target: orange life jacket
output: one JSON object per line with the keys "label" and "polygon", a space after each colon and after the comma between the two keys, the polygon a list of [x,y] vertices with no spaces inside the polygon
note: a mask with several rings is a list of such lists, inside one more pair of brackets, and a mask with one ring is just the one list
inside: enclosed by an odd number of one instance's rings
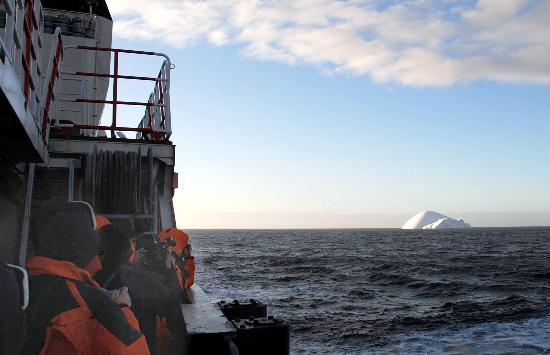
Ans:
{"label": "orange life jacket", "polygon": [[185,288],[185,284],[184,286],[185,280],[184,273],[178,264],[177,266],[176,264],[175,269],[178,281],[179,284],[182,290]]}
{"label": "orange life jacket", "polygon": [[195,260],[194,256],[190,256],[185,259],[185,265],[188,276],[186,279],[186,288],[190,288],[194,283],[195,269]]}
{"label": "orange life jacket", "polygon": [[[91,277],[89,273],[70,262],[56,260],[40,256],[30,258],[27,262],[27,268],[31,277],[31,304],[29,308],[31,325],[39,328],[29,331],[29,336],[44,334],[40,355],[52,355],[56,354],[71,355],[86,355],[99,354],[106,355],[125,354],[148,355],[149,351],[145,338],[140,331],[138,322],[133,313],[128,307],[120,308],[110,300],[108,295]],[[31,339],[30,347],[25,346],[24,353],[33,353],[32,343],[41,339]],[[37,288],[33,290],[33,279]]]}
{"label": "orange life jacket", "polygon": [[99,256],[95,256],[92,260],[85,268],[86,271],[92,276],[99,272],[102,268],[101,259],[100,260]]}
{"label": "orange life jacket", "polygon": [[177,277],[181,288],[183,289],[191,287],[194,283],[195,264],[195,260],[194,256],[190,256],[185,258],[182,263],[180,258],[175,267]]}

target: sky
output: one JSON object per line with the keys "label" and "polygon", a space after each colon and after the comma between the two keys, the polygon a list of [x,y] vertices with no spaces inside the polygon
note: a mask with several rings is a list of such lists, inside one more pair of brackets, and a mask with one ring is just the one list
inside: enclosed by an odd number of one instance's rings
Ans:
{"label": "sky", "polygon": [[[401,1],[379,0],[284,0],[274,1],[234,0],[117,0],[108,2],[115,21],[113,47],[154,50],[168,54],[176,68],[171,72],[172,140],[177,146],[177,166],[180,185],[174,200],[179,228],[335,228],[399,227],[413,214],[427,209],[462,218],[476,226],[550,225],[550,24],[550,1],[514,0],[405,0]],[[156,75],[161,64],[122,58],[125,72]],[[146,98],[151,88],[133,83],[121,86],[134,99]]]}

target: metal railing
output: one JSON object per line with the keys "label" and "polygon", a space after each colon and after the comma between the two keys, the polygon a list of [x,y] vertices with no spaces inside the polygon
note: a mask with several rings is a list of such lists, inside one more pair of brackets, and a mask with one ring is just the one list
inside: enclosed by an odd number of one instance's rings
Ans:
{"label": "metal railing", "polygon": [[49,66],[46,76],[49,80],[47,84],[47,90],[44,91],[43,101],[44,105],[42,121],[42,136],[45,142],[47,142],[49,138],[50,124],[50,110],[55,99],[55,85],[60,75],[60,69],[63,57],[64,49],[61,33],[61,29],[57,28],[54,35],[54,41],[52,45],[52,49],[49,61],[48,60]]}
{"label": "metal railing", "polygon": [[0,39],[4,56],[3,55],[2,61],[5,62],[4,57],[13,65],[15,70],[18,74],[23,72],[19,68],[22,68],[22,55],[24,23],[24,12],[26,8],[24,1],[6,0],[2,0],[2,4],[6,12],[6,19],[4,31],[4,38]]}
{"label": "metal railing", "polygon": [[3,36],[0,36],[0,58],[4,65],[12,68],[21,90],[21,94],[24,99],[24,108],[32,116],[45,143],[48,141],[49,121],[48,117],[51,105],[55,98],[54,94],[55,84],[58,77],[58,71],[61,64],[63,46],[59,29],[54,33],[54,42],[48,63],[49,69],[45,72],[41,66],[43,44],[44,18],[41,1],[35,0],[2,0],[2,6],[5,13],[5,21],[3,31]]}
{"label": "metal railing", "polygon": [[[107,78],[112,79],[112,98],[108,100],[94,99],[85,97],[73,99],[64,99],[62,101],[86,104],[107,104],[112,105],[112,119],[110,125],[97,125],[81,124],[61,125],[61,127],[88,130],[111,131],[111,138],[116,138],[115,132],[137,132],[137,139],[160,140],[166,140],[170,138],[171,134],[170,95],[170,77],[171,63],[169,57],[162,53],[133,50],[84,46],[65,46],[65,51],[70,49],[77,50],[107,52],[112,52],[114,55],[113,72],[105,73],[83,72],[72,72],[64,71],[63,74],[76,77],[84,77]],[[121,53],[127,54],[164,57],[164,61],[157,77],[150,77],[127,75],[120,74],[119,67],[119,58]],[[155,82],[155,87],[147,102],[119,100],[119,80],[128,80],[151,81]],[[119,116],[118,106],[145,106],[145,113],[140,123],[135,127],[118,126]]]}

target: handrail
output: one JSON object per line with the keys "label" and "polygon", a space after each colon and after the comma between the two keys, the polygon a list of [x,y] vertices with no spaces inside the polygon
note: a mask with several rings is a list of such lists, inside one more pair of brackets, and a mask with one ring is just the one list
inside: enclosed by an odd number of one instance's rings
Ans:
{"label": "handrail", "polygon": [[45,82],[50,78],[42,78],[43,69],[41,64],[43,41],[43,21],[40,20],[42,16],[42,3],[38,0],[2,0],[6,15],[4,35],[0,42],[3,56],[2,63],[11,67],[18,81],[25,110],[34,120],[41,136],[46,140],[46,131],[48,124],[44,125],[43,116],[45,106],[45,92],[47,90]]}
{"label": "handrail", "polygon": [[23,58],[24,78],[23,91],[24,89],[25,105],[27,106],[29,102],[30,92],[31,87],[35,90],[35,85],[32,79],[32,59],[31,57],[33,49],[32,37],[34,29],[35,29],[34,25],[36,22],[34,18],[34,0],[27,0],[25,4],[25,17],[24,21],[25,43],[25,48]]}
{"label": "handrail", "polygon": [[[114,58],[113,73],[73,72],[64,71],[63,74],[73,76],[93,77],[113,79],[112,96],[112,100],[105,100],[88,98],[66,99],[62,101],[80,103],[103,104],[112,105],[112,120],[110,125],[95,125],[75,124],[71,126],[76,129],[103,130],[107,130],[111,132],[111,137],[116,138],[115,131],[132,131],[138,133],[138,138],[144,139],[161,140],[169,139],[171,132],[169,92],[170,84],[170,71],[172,67],[169,57],[163,53],[115,48],[94,47],[86,46],[64,46],[65,51],[71,49],[114,53]],[[120,53],[129,54],[164,57],[164,61],[158,76],[152,77],[125,75],[120,74],[119,69],[119,57]],[[119,100],[118,91],[118,86],[119,80],[130,80],[151,81],[155,82],[155,87],[152,94],[147,102],[129,101]],[[145,116],[137,127],[124,127],[118,126],[118,105],[131,106],[146,106]]]}
{"label": "handrail", "polygon": [[49,78],[49,81],[47,85],[46,97],[44,99],[44,108],[42,122],[42,137],[45,142],[47,142],[49,135],[50,122],[49,115],[52,102],[55,100],[55,85],[59,77],[60,68],[63,57],[63,43],[61,35],[61,29],[57,28],[54,35],[54,43],[52,46],[52,52],[50,58],[48,71],[46,72]]}

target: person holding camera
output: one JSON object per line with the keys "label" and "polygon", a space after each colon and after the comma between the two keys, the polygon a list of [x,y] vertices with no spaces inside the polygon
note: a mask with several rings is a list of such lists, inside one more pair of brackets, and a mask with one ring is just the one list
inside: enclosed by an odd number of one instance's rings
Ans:
{"label": "person holding camera", "polygon": [[180,286],[184,293],[186,289],[191,287],[194,283],[195,263],[194,256],[191,255],[191,246],[189,243],[189,236],[182,230],[174,228],[169,228],[160,232],[160,240],[163,241],[171,238],[175,241],[175,245],[170,248],[173,258],[175,264],[175,268]]}
{"label": "person holding camera", "polygon": [[[132,246],[128,234],[121,228],[112,224],[104,226],[99,232],[100,238],[100,252],[103,268],[96,276],[96,280],[109,290],[127,287],[132,301],[132,308],[139,322],[148,344],[151,354],[157,354],[157,317],[163,317],[166,321],[167,327],[173,332],[183,335],[186,330],[182,314],[177,299],[164,283],[157,273],[162,264],[161,257],[155,252],[154,247],[142,241],[136,240],[137,254],[137,265],[131,265],[130,260],[132,253]],[[168,345],[169,353],[182,353],[184,347],[183,336],[171,339]]]}

